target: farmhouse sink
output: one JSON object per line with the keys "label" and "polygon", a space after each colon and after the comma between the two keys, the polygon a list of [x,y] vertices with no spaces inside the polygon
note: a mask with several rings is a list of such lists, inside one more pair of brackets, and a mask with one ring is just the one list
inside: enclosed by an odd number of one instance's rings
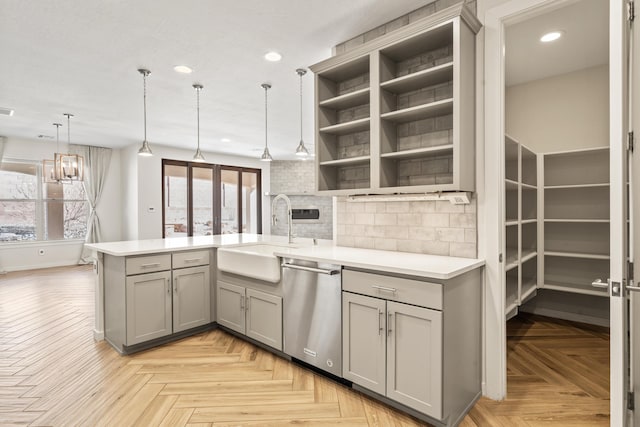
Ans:
{"label": "farmhouse sink", "polygon": [[281,267],[279,258],[273,255],[274,251],[281,251],[285,248],[291,248],[294,246],[284,245],[258,244],[227,248],[219,248],[217,251],[217,266],[219,270],[274,283],[279,283],[281,276]]}

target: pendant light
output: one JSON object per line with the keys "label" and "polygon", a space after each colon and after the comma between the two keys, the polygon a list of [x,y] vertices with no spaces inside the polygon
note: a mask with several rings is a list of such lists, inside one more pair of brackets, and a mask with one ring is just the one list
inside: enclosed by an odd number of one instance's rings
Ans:
{"label": "pendant light", "polygon": [[[43,162],[43,173],[42,177],[44,183],[52,184],[55,183],[61,183],[60,179],[56,179],[55,172],[55,161],[50,159],[44,159]],[[56,152],[59,152],[59,127],[63,125],[60,123],[52,123],[56,128]]]}
{"label": "pendant light", "polygon": [[150,72],[149,70],[145,69],[139,69],[137,71],[143,75],[143,90],[144,96],[143,94],[144,116],[144,139],[141,147],[138,152],[138,155],[143,156],[152,156],[153,154],[151,149],[147,140],[146,112],[146,79]]}
{"label": "pendant light", "polygon": [[[54,175],[57,181],[70,182],[83,181],[84,178],[83,157],[76,154],[71,154],[55,153],[54,160]],[[67,117],[68,144],[70,145],[70,119],[74,115],[69,113],[62,114]]]}
{"label": "pendant light", "polygon": [[273,160],[268,148],[268,126],[267,128],[268,122],[268,118],[267,91],[272,87],[269,83],[264,83],[260,86],[265,90],[265,148],[261,157],[260,160],[269,162]]}
{"label": "pendant light", "polygon": [[194,161],[199,162],[203,162],[206,160],[200,150],[199,124],[200,112],[199,97],[200,99],[200,92],[203,88],[203,86],[199,84],[193,84],[193,88],[196,89],[197,101],[197,149],[193,158]]}
{"label": "pendant light", "polygon": [[300,140],[295,154],[303,158],[303,160],[310,154],[304,144],[303,137],[303,113],[302,90],[302,77],[306,74],[306,70],[300,68],[295,70],[300,78],[300,93],[299,91],[300,99]]}

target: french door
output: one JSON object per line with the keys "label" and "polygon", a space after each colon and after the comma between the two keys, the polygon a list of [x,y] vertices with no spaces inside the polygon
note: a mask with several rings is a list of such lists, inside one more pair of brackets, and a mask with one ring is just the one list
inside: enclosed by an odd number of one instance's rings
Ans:
{"label": "french door", "polygon": [[162,163],[163,207],[163,237],[200,236],[236,233],[261,233],[261,171],[257,169],[163,159]]}

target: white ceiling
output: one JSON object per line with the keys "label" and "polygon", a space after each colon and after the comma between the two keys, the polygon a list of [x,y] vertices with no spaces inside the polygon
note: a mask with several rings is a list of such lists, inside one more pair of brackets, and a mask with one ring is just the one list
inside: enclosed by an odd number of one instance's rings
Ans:
{"label": "white ceiling", "polygon": [[[559,9],[547,10],[542,13],[507,26],[505,43],[506,79],[507,86],[567,73],[608,63],[608,12],[609,2],[604,0],[579,0]],[[564,30],[563,37],[552,43],[543,43],[538,40],[542,35],[553,30]]]}
{"label": "white ceiling", "polygon": [[[269,147],[275,159],[291,158],[299,139],[299,81],[294,69],[308,66],[330,56],[332,46],[420,7],[433,0],[184,0],[77,0],[31,1],[0,0],[0,106],[15,109],[14,117],[0,116],[0,135],[36,140],[38,134],[56,135],[52,123],[64,121],[63,112],[75,114],[71,127],[72,143],[114,147],[121,147],[142,141],[142,77],[136,70],[142,66],[152,71],[148,79],[148,139],[152,143],[194,149],[196,142],[196,118],[194,81],[204,85],[201,95],[201,144],[204,151],[259,156],[264,144],[264,92],[260,83],[269,82],[274,86],[269,92]],[[304,139],[308,145],[313,145],[313,78],[309,72],[304,78]],[[273,49],[283,54],[283,61],[269,64],[263,58],[264,53]],[[190,75],[180,75],[171,69],[178,64],[191,66],[195,71]],[[61,139],[66,140],[66,126],[61,129]],[[55,145],[54,141],[42,139],[42,143]],[[230,138],[230,143],[222,143],[221,138]]]}

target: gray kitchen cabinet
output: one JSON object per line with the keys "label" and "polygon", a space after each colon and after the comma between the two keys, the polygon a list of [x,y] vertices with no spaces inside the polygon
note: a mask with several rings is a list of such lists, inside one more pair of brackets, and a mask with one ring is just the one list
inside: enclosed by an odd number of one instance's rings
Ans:
{"label": "gray kitchen cabinet", "polygon": [[384,396],[386,387],[386,312],[386,300],[344,292],[343,294],[343,377],[371,390]]}
{"label": "gray kitchen cabinet", "polygon": [[174,289],[173,298],[173,332],[179,332],[210,323],[211,319],[210,300],[210,270],[209,266],[184,268],[173,271],[173,285]]}
{"label": "gray kitchen cabinet", "polygon": [[162,338],[169,340],[174,333],[183,336],[186,331],[207,325],[211,322],[211,270],[209,250],[200,250],[121,257],[105,255],[103,275],[105,279],[104,301],[105,313],[105,339],[121,353],[134,352],[155,344],[150,342]]}
{"label": "gray kitchen cabinet", "polygon": [[442,312],[367,296],[343,292],[343,377],[361,386],[436,418],[441,418],[442,387]]}
{"label": "gray kitchen cabinet", "polygon": [[392,274],[345,267],[342,272],[343,332],[343,377],[351,381],[354,388],[401,409],[434,425],[457,426],[481,394],[481,269],[475,269],[446,280]]}
{"label": "gray kitchen cabinet", "polygon": [[282,297],[218,280],[217,307],[217,320],[219,324],[278,350],[282,350],[283,346],[282,333]]}
{"label": "gray kitchen cabinet", "polygon": [[171,271],[163,271],[126,277],[126,345],[133,345],[172,334],[172,310]]}

